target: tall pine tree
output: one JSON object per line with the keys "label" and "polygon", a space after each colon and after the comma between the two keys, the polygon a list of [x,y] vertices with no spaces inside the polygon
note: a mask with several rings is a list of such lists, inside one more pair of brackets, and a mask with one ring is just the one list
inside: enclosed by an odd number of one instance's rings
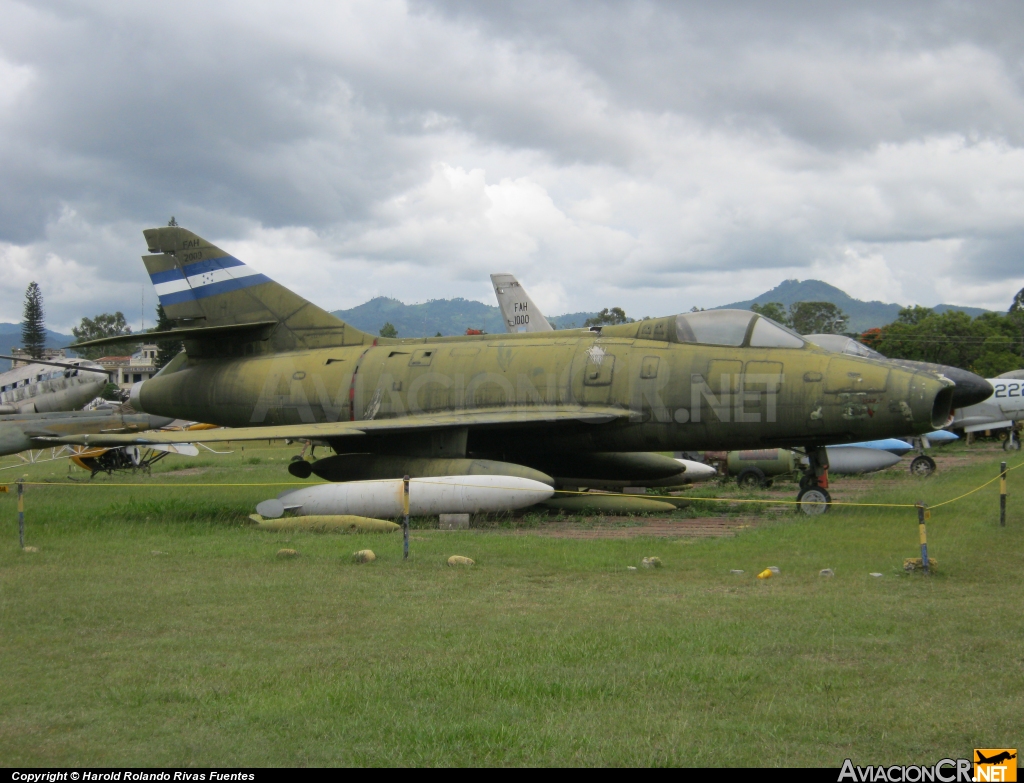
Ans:
{"label": "tall pine tree", "polygon": [[22,338],[22,347],[32,358],[42,358],[46,340],[46,333],[44,325],[44,314],[42,294],[37,282],[31,282],[26,290],[21,334]]}
{"label": "tall pine tree", "polygon": [[[175,357],[183,348],[183,343],[179,341],[174,342],[166,341],[162,341],[158,343],[158,351],[156,359],[156,365],[158,369],[161,369]],[[159,303],[156,309],[157,319],[157,323],[154,331],[158,332],[171,330],[175,323],[167,316],[162,306]]]}

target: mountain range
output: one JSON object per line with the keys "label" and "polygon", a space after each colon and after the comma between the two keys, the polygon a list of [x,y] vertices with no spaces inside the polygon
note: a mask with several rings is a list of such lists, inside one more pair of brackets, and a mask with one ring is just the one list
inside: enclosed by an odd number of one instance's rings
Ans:
{"label": "mountain range", "polygon": [[[398,300],[381,296],[351,309],[334,311],[333,314],[360,330],[376,335],[387,321],[395,326],[400,337],[416,337],[433,336],[439,333],[444,336],[465,334],[467,328],[478,329],[490,334],[505,333],[504,321],[498,307],[477,301],[460,298],[431,300],[426,303],[407,305]],[[582,327],[585,321],[597,313],[582,312],[550,317],[548,321],[558,328]]]}
{"label": "mountain range", "polygon": [[[334,311],[334,315],[362,330],[376,335],[386,322],[392,323],[402,337],[433,336],[439,332],[445,336],[463,334],[467,328],[480,329],[488,333],[504,333],[504,323],[498,307],[467,299],[433,300],[419,304],[407,305],[395,299],[378,297],[354,308]],[[893,322],[903,305],[878,301],[864,301],[853,298],[840,289],[822,281],[812,280],[786,280],[774,288],[750,300],[723,305],[712,309],[749,309],[751,305],[777,302],[787,306],[800,301],[821,301],[833,303],[849,316],[847,331],[858,332]],[[580,327],[596,312],[580,312],[551,317],[547,319],[558,328]],[[975,317],[987,311],[980,308],[941,304],[931,308],[938,312],[957,310]]]}
{"label": "mountain range", "polygon": [[[870,328],[883,326],[896,320],[902,305],[877,301],[864,301],[853,298],[840,289],[822,281],[813,279],[800,281],[794,279],[784,281],[774,288],[750,300],[732,303],[711,309],[748,309],[754,304],[780,303],[786,306],[802,301],[829,302],[837,306],[850,317],[846,329],[849,332],[862,332]],[[973,317],[989,312],[981,308],[967,307],[945,304],[940,304],[932,308],[937,313],[954,310],[963,312]]]}

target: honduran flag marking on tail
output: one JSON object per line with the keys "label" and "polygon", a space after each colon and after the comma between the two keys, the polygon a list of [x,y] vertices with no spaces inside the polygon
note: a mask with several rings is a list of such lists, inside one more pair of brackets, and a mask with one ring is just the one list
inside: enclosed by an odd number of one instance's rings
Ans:
{"label": "honduran flag marking on tail", "polygon": [[247,266],[239,260],[231,256],[209,259],[191,264],[182,269],[178,268],[151,274],[151,279],[155,287],[161,305],[167,306],[191,300],[205,298],[264,283],[271,282],[270,278]]}

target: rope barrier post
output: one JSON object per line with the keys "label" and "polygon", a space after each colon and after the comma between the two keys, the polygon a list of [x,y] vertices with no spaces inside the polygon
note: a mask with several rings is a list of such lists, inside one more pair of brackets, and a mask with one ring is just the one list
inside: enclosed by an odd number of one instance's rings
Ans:
{"label": "rope barrier post", "polygon": [[923,501],[918,501],[916,505],[918,513],[919,533],[922,561],[922,567],[925,574],[929,574],[929,566],[927,546],[926,527],[926,522],[927,514],[926,507]]}
{"label": "rope barrier post", "polygon": [[17,503],[19,531],[19,545],[22,550],[25,546],[25,538],[24,534],[25,530],[24,511],[24,479],[21,478],[16,481],[17,487]]}
{"label": "rope barrier post", "polygon": [[1000,526],[1005,528],[1006,520],[1007,477],[1007,462],[1001,462],[1000,475]]}
{"label": "rope barrier post", "polygon": [[410,502],[409,504],[410,479],[409,475],[405,475],[403,479],[403,509],[404,513],[403,532],[403,559],[407,560],[409,556],[409,514]]}

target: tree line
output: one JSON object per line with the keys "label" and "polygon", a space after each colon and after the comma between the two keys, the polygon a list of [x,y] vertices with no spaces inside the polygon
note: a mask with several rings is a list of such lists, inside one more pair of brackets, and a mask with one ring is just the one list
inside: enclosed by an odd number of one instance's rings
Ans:
{"label": "tree line", "polygon": [[845,332],[848,317],[836,305],[825,302],[796,302],[787,310],[783,304],[775,302],[751,306],[752,310],[793,329],[803,335],[829,333],[846,334],[887,357],[930,362],[966,369],[987,378],[1024,368],[1024,288],[1016,295],[1007,313],[990,312],[974,317],[959,311],[949,310],[939,314],[930,308],[915,306],[902,308],[892,323],[860,333]]}
{"label": "tree line", "polygon": [[858,336],[859,341],[888,357],[932,362],[963,368],[989,379],[1007,372],[1024,368],[1024,310],[1021,306],[1022,290],[1007,313],[988,312],[973,318],[959,311],[936,312],[932,309],[918,306],[903,308],[895,321],[883,327],[871,329]]}

